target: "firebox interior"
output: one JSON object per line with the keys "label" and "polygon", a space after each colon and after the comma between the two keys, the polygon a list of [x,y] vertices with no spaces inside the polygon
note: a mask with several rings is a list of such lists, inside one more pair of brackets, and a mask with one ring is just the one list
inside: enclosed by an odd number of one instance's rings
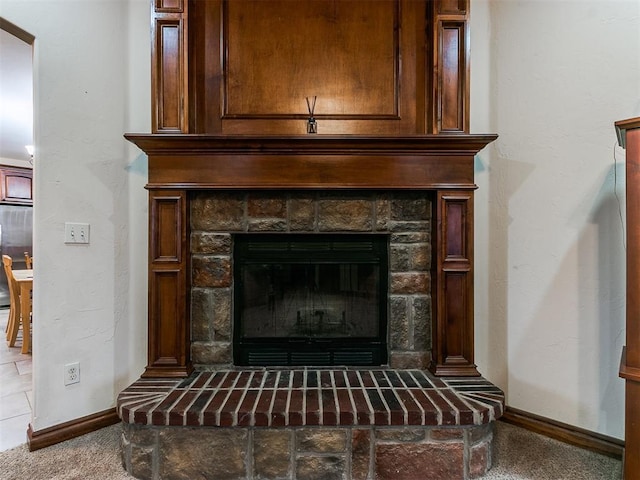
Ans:
{"label": "firebox interior", "polygon": [[389,236],[380,234],[268,234],[237,234],[234,239],[234,361],[236,365],[255,366],[267,366],[382,365],[387,363],[387,317]]}

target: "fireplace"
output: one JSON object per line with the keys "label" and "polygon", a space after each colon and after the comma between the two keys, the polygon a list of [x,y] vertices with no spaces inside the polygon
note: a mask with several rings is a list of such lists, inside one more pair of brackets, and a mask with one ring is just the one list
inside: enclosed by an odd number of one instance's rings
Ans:
{"label": "fireplace", "polygon": [[[352,2],[331,1],[301,2],[293,11],[287,1],[161,0],[152,2],[152,135],[125,135],[148,155],[149,227],[148,364],[140,379],[118,395],[118,411],[123,421],[123,463],[138,478],[236,478],[468,479],[483,475],[491,465],[492,422],[503,413],[503,393],[480,376],[474,363],[473,266],[474,155],[497,136],[469,134],[469,2],[392,0]],[[307,105],[317,99],[315,135],[306,135]]]}
{"label": "fireplace", "polygon": [[369,366],[387,364],[387,328],[388,262],[389,235],[319,234],[242,234],[234,236],[234,303],[233,354],[235,366],[327,366],[336,365]]}
{"label": "fireplace", "polygon": [[[335,136],[228,136],[155,134],[149,135],[126,135],[149,155],[150,242],[149,289],[149,362],[143,377],[185,377],[196,367],[225,367],[245,363],[233,350],[233,251],[235,239],[245,234],[372,234],[389,236],[389,261],[386,332],[388,343],[388,365],[394,368],[428,368],[438,376],[478,376],[473,356],[473,157],[483,146],[494,139],[495,135]],[[381,345],[378,358],[374,363],[385,364],[385,352]]]}
{"label": "fireplace", "polygon": [[[492,424],[504,410],[504,394],[478,374],[473,358],[473,157],[494,135],[448,135],[399,137],[140,135],[129,137],[149,155],[150,240],[149,289],[149,362],[143,376],[118,396],[118,411],[123,421],[123,463],[137,478],[196,476],[203,470],[224,478],[309,478],[319,472],[328,478],[420,478],[425,475],[440,480],[476,478],[491,468]],[[335,361],[335,352],[345,355],[340,333],[350,320],[341,321],[342,308],[312,308],[297,302],[291,322],[315,324],[314,333],[296,334],[285,349],[288,361],[294,353],[310,353],[314,358],[293,362],[263,358],[259,362],[270,366],[245,365],[237,339],[261,343],[255,328],[239,332],[234,314],[246,303],[265,312],[276,309],[284,287],[333,296],[340,287],[326,285],[321,269],[344,271],[344,287],[356,291],[377,273],[378,289],[364,290],[369,297],[386,303],[378,312],[379,358],[370,365],[359,365],[361,351],[348,351],[349,359]],[[318,355],[327,333],[331,337],[334,365],[321,365]],[[262,295],[242,291],[251,284],[261,284]],[[371,256],[361,244],[380,239]],[[376,261],[387,250],[386,270]],[[291,338],[287,330],[275,337],[278,341]],[[276,265],[287,264],[288,271],[274,272]],[[238,285],[235,280],[244,275],[252,278]],[[288,276],[303,280],[294,286]],[[329,264],[323,257],[332,249]],[[268,257],[254,258],[260,250]]]}

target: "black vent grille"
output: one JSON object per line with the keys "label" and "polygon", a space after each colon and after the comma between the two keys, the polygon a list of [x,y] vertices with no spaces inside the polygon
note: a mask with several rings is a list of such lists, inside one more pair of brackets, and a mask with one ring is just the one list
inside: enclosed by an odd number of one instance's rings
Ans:
{"label": "black vent grille", "polygon": [[289,364],[289,360],[287,352],[279,352],[257,351],[249,351],[247,354],[247,364],[251,366],[267,366],[272,365],[276,366],[287,365]]}
{"label": "black vent grille", "polygon": [[291,352],[291,365],[302,365],[325,366],[331,365],[331,354],[328,352]]}
{"label": "black vent grille", "polygon": [[369,351],[364,351],[344,352],[334,352],[334,365],[357,366],[364,366],[375,365],[373,352]]}

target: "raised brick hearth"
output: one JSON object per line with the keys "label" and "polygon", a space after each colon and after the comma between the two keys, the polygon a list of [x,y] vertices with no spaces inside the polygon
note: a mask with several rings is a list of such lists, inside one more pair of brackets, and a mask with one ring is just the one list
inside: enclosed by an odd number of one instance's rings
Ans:
{"label": "raised brick hearth", "polygon": [[121,393],[118,399],[118,411],[123,421],[123,464],[135,477],[146,479],[167,478],[258,479],[279,478],[300,479],[323,478],[363,479],[423,479],[447,480],[473,478],[483,475],[491,466],[492,421],[502,416],[505,398],[500,390],[482,378],[437,378],[421,370],[364,369],[238,369],[196,373],[185,379],[140,379]]}

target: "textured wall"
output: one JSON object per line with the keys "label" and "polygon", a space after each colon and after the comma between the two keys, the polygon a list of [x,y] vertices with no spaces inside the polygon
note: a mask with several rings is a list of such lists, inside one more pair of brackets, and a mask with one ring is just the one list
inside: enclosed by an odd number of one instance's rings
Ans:
{"label": "textured wall", "polygon": [[527,1],[475,1],[472,7],[473,132],[495,131],[501,137],[477,158],[477,181],[480,187],[476,203],[477,317],[476,353],[480,372],[506,390],[508,405],[615,437],[623,436],[623,384],[617,374],[624,333],[624,226],[620,218],[624,208],[623,150],[617,148],[613,122],[640,114],[640,4],[636,1]]}

